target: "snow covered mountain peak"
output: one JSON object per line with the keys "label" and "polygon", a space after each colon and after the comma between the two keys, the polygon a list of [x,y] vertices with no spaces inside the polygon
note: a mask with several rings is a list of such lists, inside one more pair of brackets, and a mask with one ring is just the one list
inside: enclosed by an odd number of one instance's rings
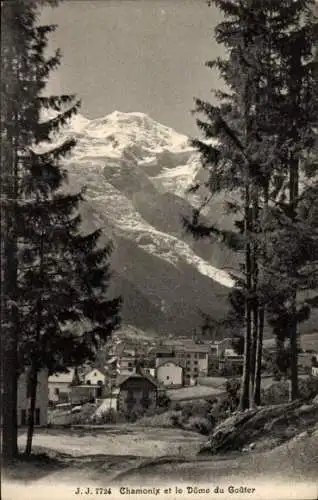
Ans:
{"label": "snow covered mountain peak", "polygon": [[[115,111],[103,117],[90,119],[79,114],[71,118],[62,136],[56,137],[60,141],[71,135],[76,139],[76,145],[65,163],[69,176],[69,183],[75,191],[86,185],[86,201],[81,208],[84,232],[102,227],[105,238],[110,237],[114,243],[112,266],[116,274],[115,286],[122,297],[126,308],[123,314],[125,321],[144,327],[145,315],[137,311],[149,311],[149,325],[162,329],[171,328],[175,331],[182,331],[200,320],[199,310],[220,315],[219,301],[234,284],[232,277],[222,269],[225,260],[223,248],[219,248],[218,244],[205,248],[184,232],[181,220],[183,216],[190,213],[195,205],[195,195],[188,195],[188,189],[202,169],[198,154],[189,143],[188,137],[154,120],[145,113]],[[164,312],[161,308],[162,300],[166,304]],[[202,305],[200,296],[205,297]]]}
{"label": "snow covered mountain peak", "polygon": [[[171,128],[161,124],[151,118],[147,114],[139,112],[126,112],[115,111],[105,116],[90,120],[81,115],[77,115],[71,118],[65,130],[66,135],[75,135],[77,143],[72,154],[71,161],[75,160],[80,163],[91,161],[103,161],[104,167],[116,166],[121,169],[129,163],[143,169],[149,176],[154,177],[180,165],[187,165],[193,156],[194,152],[186,135],[180,134]],[[189,173],[192,177],[193,173],[190,167]]]}
{"label": "snow covered mountain peak", "polygon": [[179,133],[168,127],[157,122],[144,113],[138,112],[131,112],[127,113],[115,111],[103,117],[89,120],[81,115],[77,115],[70,120],[68,129],[92,139],[108,141],[122,149],[128,146],[137,145],[141,147],[142,151],[157,152],[164,150],[168,150],[172,152],[187,151],[191,151],[189,144],[188,137]]}

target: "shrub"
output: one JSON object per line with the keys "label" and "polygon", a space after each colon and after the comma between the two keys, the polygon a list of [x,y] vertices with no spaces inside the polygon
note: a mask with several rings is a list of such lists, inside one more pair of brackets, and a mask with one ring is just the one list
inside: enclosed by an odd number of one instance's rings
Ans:
{"label": "shrub", "polygon": [[212,425],[214,426],[218,424],[222,421],[226,419],[234,410],[235,412],[236,406],[234,409],[234,406],[232,396],[228,395],[225,399],[220,399],[217,403],[213,405],[210,410],[207,418],[211,421]]}
{"label": "shrub", "polygon": [[182,407],[181,403],[179,402],[173,402],[172,401],[171,406],[174,411],[181,411]]}
{"label": "shrub", "polygon": [[110,424],[117,423],[118,418],[117,417],[117,412],[112,408],[110,408],[95,419],[96,424]]}
{"label": "shrub", "polygon": [[160,408],[164,408],[162,409],[166,410],[169,408],[170,404],[171,401],[169,397],[164,393],[159,395],[157,401],[157,406]]}
{"label": "shrub", "polygon": [[73,425],[78,425],[92,423],[92,418],[96,410],[96,405],[94,404],[88,403],[84,405],[83,406],[80,412],[70,415],[70,424]]}
{"label": "shrub", "polygon": [[289,381],[279,381],[281,382],[276,382],[266,389],[261,391],[261,400],[263,405],[273,405],[288,402],[289,398]]}
{"label": "shrub", "polygon": [[140,408],[141,409],[133,409],[132,411],[128,412],[125,413],[125,418],[127,422],[134,423],[145,414],[145,413],[144,409]]}
{"label": "shrub", "polygon": [[318,378],[313,376],[310,376],[306,379],[300,379],[299,382],[299,393],[302,400],[308,401],[314,398],[318,393]]}
{"label": "shrub", "polygon": [[218,399],[216,397],[212,397],[214,398],[211,398],[207,400],[206,400],[210,408],[212,408],[214,405],[218,403]]}
{"label": "shrub", "polygon": [[233,412],[238,406],[239,402],[239,394],[241,385],[240,380],[236,379],[229,379],[231,380],[227,380],[226,385],[227,399],[229,407]]}
{"label": "shrub", "polygon": [[212,432],[213,428],[213,425],[211,421],[210,422],[207,418],[197,417],[193,417],[189,419],[189,421],[187,427],[188,428],[204,435],[208,435]]}
{"label": "shrub", "polygon": [[223,367],[220,371],[220,375],[224,377],[234,377],[242,375],[243,367],[240,363],[240,365],[233,364],[232,362],[232,364],[228,364]]}
{"label": "shrub", "polygon": [[194,406],[192,403],[186,403],[182,408],[181,412],[183,420],[187,420],[195,413]]}
{"label": "shrub", "polygon": [[173,412],[170,418],[171,422],[171,424],[175,427],[182,427],[182,422],[181,424],[182,419],[181,414],[179,412]]}
{"label": "shrub", "polygon": [[161,414],[166,412],[167,410],[167,409],[163,407],[157,407],[159,406],[151,408],[150,408],[146,410],[142,416],[151,417],[157,415],[161,415]]}

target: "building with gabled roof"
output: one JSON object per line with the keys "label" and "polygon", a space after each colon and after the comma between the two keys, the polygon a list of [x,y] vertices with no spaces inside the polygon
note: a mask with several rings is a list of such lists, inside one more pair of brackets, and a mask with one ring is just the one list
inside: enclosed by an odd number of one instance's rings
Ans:
{"label": "building with gabled roof", "polygon": [[105,386],[106,382],[106,374],[104,370],[96,368],[92,368],[84,374],[83,378],[84,384],[89,384],[94,385]]}
{"label": "building with gabled roof", "polygon": [[117,384],[119,388],[118,406],[118,410],[127,414],[138,413],[142,413],[148,410],[156,407],[158,394],[159,385],[157,381],[148,374],[144,373],[140,368],[137,373],[133,373],[119,376]]}

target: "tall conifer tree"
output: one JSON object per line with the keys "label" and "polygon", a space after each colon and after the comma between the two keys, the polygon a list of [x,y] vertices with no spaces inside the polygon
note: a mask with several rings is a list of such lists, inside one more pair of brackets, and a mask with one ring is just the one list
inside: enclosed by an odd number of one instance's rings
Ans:
{"label": "tall conifer tree", "polygon": [[[94,357],[98,347],[111,333],[119,321],[120,299],[107,300],[106,291],[110,275],[108,261],[112,245],[104,247],[99,245],[100,230],[83,236],[80,232],[81,219],[77,211],[78,205],[83,198],[83,194],[66,194],[64,187],[67,175],[61,164],[62,158],[70,152],[75,143],[72,138],[53,143],[62,126],[77,112],[79,104],[72,95],[43,97],[43,91],[51,71],[59,64],[60,56],[59,52],[48,58],[44,57],[48,35],[55,30],[55,26],[37,26],[38,6],[36,2],[25,3],[21,1],[16,3],[15,20],[19,20],[23,26],[24,18],[28,18],[27,37],[21,38],[23,51],[17,49],[17,57],[24,72],[19,74],[19,92],[15,97],[20,112],[13,118],[23,140],[17,146],[18,159],[14,179],[16,190],[13,200],[15,215],[13,229],[14,233],[16,266],[15,287],[15,302],[18,313],[16,323],[19,327],[19,337],[15,334],[13,321],[11,325],[11,336],[14,340],[15,371],[15,385],[19,367],[22,372],[28,366],[30,405],[28,435],[26,453],[31,453],[38,372],[43,368],[53,372],[63,369],[70,363],[77,364]],[[55,117],[42,121],[41,114],[45,108],[55,112]],[[17,450],[13,450],[6,455],[14,455]],[[8,435],[5,428],[4,441]],[[7,65],[13,64],[11,59]]]}
{"label": "tall conifer tree", "polygon": [[[312,5],[311,1],[281,1],[271,0],[265,4],[259,0],[242,1],[238,0],[216,0],[212,2],[221,9],[225,19],[216,28],[217,41],[225,45],[229,59],[209,62],[208,67],[218,69],[226,85],[226,91],[215,92],[220,105],[212,105],[196,98],[196,111],[205,116],[206,121],[196,120],[209,142],[198,140],[193,142],[201,154],[204,167],[209,170],[209,179],[205,186],[211,193],[230,191],[237,194],[237,202],[227,203],[227,208],[236,214],[243,209],[243,219],[235,222],[239,235],[230,234],[215,226],[203,227],[199,221],[199,211],[195,211],[192,221],[186,221],[187,228],[198,236],[221,235],[229,245],[242,251],[245,280],[241,287],[245,297],[245,337],[244,368],[240,406],[247,409],[251,401],[260,404],[260,390],[262,347],[265,308],[275,295],[275,286],[267,281],[269,263],[274,254],[268,255],[268,240],[273,233],[282,204],[291,208],[299,194],[298,177],[299,157],[309,159],[308,153],[313,141],[312,125],[314,118],[314,91],[312,55],[315,27],[308,10]],[[295,327],[289,330],[294,369],[293,398],[297,392]],[[287,287],[289,291],[297,286],[297,279],[290,278]],[[292,317],[294,327],[297,315],[294,292]],[[283,224],[295,227],[296,217],[294,212],[293,219]],[[294,242],[298,252],[302,244],[299,238]],[[286,205],[284,197],[288,186],[289,198]],[[211,138],[217,141],[217,146],[211,145]],[[294,113],[299,117],[295,120],[290,120]],[[292,55],[292,45],[298,56]],[[269,250],[275,252],[274,246],[270,246]]]}
{"label": "tall conifer tree", "polygon": [[35,19],[32,1],[28,4],[22,1],[2,2],[1,7],[2,22],[1,37],[1,212],[1,340],[2,410],[3,432],[2,446],[4,458],[13,458],[17,453],[17,390],[18,362],[17,353],[19,328],[17,300],[17,270],[18,266],[17,247],[16,214],[19,195],[19,164],[22,150],[31,144],[32,138],[30,133],[24,126],[24,121],[28,112],[29,105],[28,98],[33,83],[29,77],[28,58],[28,52],[32,39],[31,28]]}

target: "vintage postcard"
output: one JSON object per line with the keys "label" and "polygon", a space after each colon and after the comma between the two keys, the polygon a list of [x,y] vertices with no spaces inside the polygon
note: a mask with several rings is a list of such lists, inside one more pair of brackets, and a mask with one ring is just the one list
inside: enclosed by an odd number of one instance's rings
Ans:
{"label": "vintage postcard", "polygon": [[317,63],[317,5],[316,1],[271,0],[6,0],[1,2],[1,426],[2,496],[4,500],[69,500],[84,499],[131,500],[246,500],[318,500],[318,304]]}

